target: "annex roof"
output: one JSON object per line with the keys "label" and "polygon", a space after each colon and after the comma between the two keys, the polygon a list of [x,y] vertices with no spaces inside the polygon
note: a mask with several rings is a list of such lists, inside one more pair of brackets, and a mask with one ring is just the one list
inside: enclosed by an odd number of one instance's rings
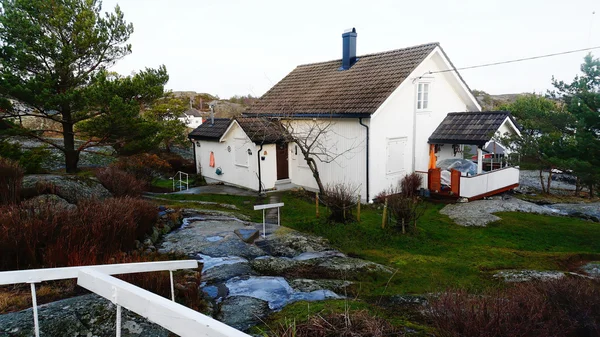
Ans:
{"label": "annex roof", "polygon": [[489,141],[503,124],[507,121],[511,123],[516,132],[519,132],[517,124],[509,111],[487,111],[485,112],[459,112],[449,113],[429,138],[428,143],[433,144],[469,144],[483,146]]}

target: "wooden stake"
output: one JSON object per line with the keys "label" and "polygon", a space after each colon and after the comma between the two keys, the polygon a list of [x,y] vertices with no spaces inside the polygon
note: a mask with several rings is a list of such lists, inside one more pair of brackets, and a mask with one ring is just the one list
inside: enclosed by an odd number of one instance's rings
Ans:
{"label": "wooden stake", "polygon": [[386,225],[387,220],[387,216],[388,200],[386,197],[385,200],[383,212],[382,225],[382,229],[384,229]]}
{"label": "wooden stake", "polygon": [[343,218],[345,222],[346,219],[346,211],[345,202],[343,205]]}
{"label": "wooden stake", "polygon": [[359,193],[358,197],[357,210],[357,221],[360,222],[361,205],[361,196]]}
{"label": "wooden stake", "polygon": [[316,218],[319,218],[319,192],[316,192],[315,202],[316,212]]}

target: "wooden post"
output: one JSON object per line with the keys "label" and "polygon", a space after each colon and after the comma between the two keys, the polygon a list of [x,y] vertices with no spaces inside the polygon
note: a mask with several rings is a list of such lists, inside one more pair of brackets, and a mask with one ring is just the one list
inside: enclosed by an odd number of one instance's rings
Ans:
{"label": "wooden post", "polygon": [[386,197],[385,200],[383,212],[382,225],[382,229],[384,229],[386,225],[387,220],[387,216],[388,200]]}
{"label": "wooden post", "polygon": [[316,213],[316,217],[319,218],[319,193],[317,190],[315,200]]}
{"label": "wooden post", "polygon": [[361,196],[359,193],[358,197],[357,210],[357,221],[361,222],[360,221],[361,205]]}
{"label": "wooden post", "polygon": [[343,218],[345,222],[346,219],[346,211],[345,202],[343,205]]}

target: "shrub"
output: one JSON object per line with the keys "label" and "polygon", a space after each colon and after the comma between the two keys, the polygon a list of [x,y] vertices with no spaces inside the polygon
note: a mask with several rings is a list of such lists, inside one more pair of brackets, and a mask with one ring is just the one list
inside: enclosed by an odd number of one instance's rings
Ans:
{"label": "shrub", "polygon": [[416,231],[417,225],[417,221],[424,212],[426,205],[416,192],[421,185],[422,181],[422,177],[415,173],[413,173],[403,177],[395,188],[391,188],[385,193],[388,203],[389,214],[394,220],[395,227],[404,233],[408,230]]}
{"label": "shrub", "polygon": [[595,281],[570,278],[544,282],[518,284],[504,290],[498,290],[478,295],[472,295],[463,290],[450,291],[432,299],[426,313],[442,337],[475,336],[497,337],[528,336],[600,336],[600,285]]}
{"label": "shrub", "polygon": [[143,200],[126,197],[108,199],[101,201],[90,200],[81,202],[75,209],[59,209],[50,203],[35,205],[29,204],[11,205],[0,208],[0,269],[9,270],[42,267],[50,267],[84,265],[104,263],[116,253],[133,249],[135,239],[141,240],[153,227],[157,219],[157,211],[153,205]]}
{"label": "shrub", "polygon": [[142,153],[142,154],[133,155],[128,157],[121,157],[117,162],[113,164],[117,168],[135,176],[139,180],[150,182],[152,179],[157,177],[170,171],[170,165],[164,160],[160,158],[155,154]]}
{"label": "shrub", "polygon": [[328,314],[330,315],[315,315],[310,317],[305,323],[296,323],[295,321],[287,320],[270,330],[266,336],[289,337],[357,337],[363,336],[368,337],[403,336],[405,335],[402,329],[394,327],[384,319],[370,315],[367,311],[361,310],[362,311]]}
{"label": "shrub", "polygon": [[99,169],[94,173],[103,186],[109,190],[115,197],[120,197],[124,196],[137,197],[141,195],[147,186],[147,182],[136,178],[135,176],[119,169],[111,165],[110,167]]}
{"label": "shrub", "polygon": [[348,183],[339,183],[335,184],[328,184],[325,189],[325,194],[321,196],[321,200],[326,205],[330,212],[329,220],[336,223],[347,223],[355,220],[352,212],[358,202],[358,188]]}
{"label": "shrub", "polygon": [[5,204],[17,204],[20,200],[20,195],[21,185],[23,178],[23,170],[17,162],[0,157],[0,205]]}
{"label": "shrub", "polygon": [[180,155],[173,153],[165,152],[159,153],[160,158],[164,160],[169,164],[171,172],[175,173],[176,172],[180,171],[191,174],[196,174],[194,162],[184,158]]}

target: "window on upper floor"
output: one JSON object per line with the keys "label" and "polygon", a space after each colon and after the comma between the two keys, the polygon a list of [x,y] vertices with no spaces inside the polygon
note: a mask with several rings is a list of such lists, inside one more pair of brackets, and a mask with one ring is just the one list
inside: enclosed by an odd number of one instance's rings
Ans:
{"label": "window on upper floor", "polygon": [[419,84],[418,82],[417,93],[417,111],[424,111],[429,109],[429,96],[431,84],[427,82],[420,82]]}

